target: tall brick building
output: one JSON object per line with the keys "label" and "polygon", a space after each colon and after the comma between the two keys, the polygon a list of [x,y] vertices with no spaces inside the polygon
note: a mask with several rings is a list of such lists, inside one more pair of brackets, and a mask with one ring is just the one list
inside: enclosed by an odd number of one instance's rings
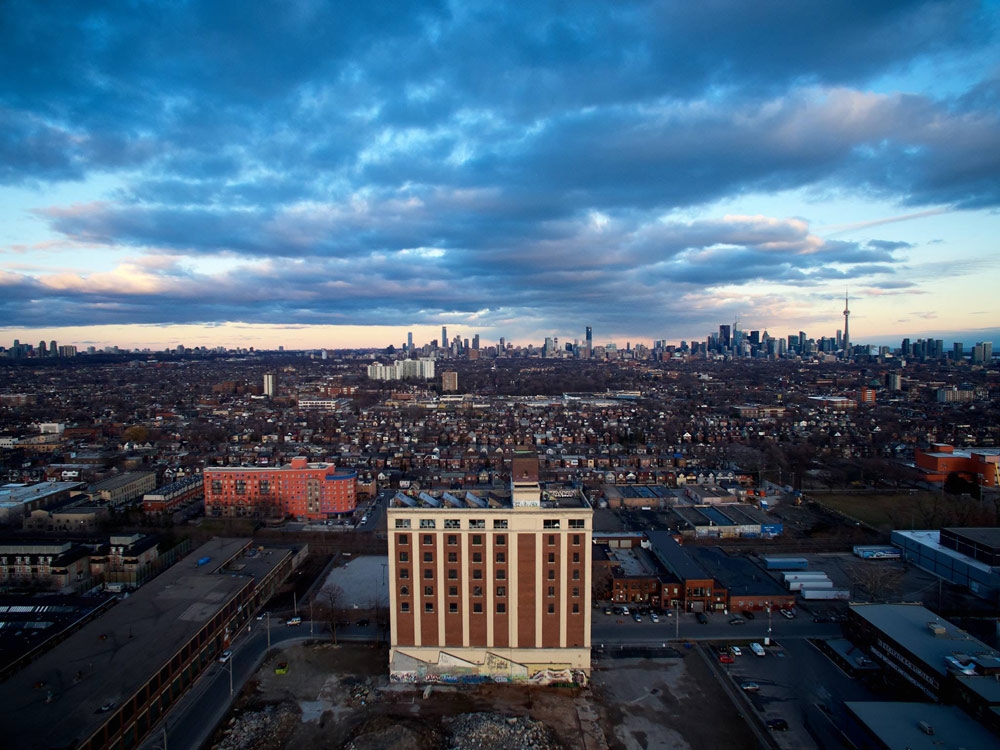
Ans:
{"label": "tall brick building", "polygon": [[536,454],[520,450],[514,457],[510,497],[442,494],[439,499],[425,493],[419,499],[397,495],[388,511],[391,629],[390,671],[392,679],[424,681],[478,679],[586,682],[590,671],[590,589],[592,509],[580,494],[541,498]]}
{"label": "tall brick building", "polygon": [[357,471],[338,469],[331,463],[309,463],[306,457],[295,457],[289,465],[275,468],[243,467],[207,468],[204,472],[204,492],[206,517],[294,517],[306,520],[320,520],[353,512],[356,507]]}

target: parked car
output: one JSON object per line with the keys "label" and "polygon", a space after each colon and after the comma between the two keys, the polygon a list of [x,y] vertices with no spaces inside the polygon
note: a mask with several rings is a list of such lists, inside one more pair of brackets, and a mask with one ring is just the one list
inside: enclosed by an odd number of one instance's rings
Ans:
{"label": "parked car", "polygon": [[790,610],[783,608],[779,610],[781,615],[788,619],[794,619],[796,615]]}
{"label": "parked car", "polygon": [[746,622],[743,618],[735,617],[731,619],[730,618],[729,623],[731,625],[742,625]]}
{"label": "parked car", "polygon": [[656,623],[660,622],[659,621],[659,617],[655,612],[651,612],[653,613],[650,613],[650,618],[651,622]]}
{"label": "parked car", "polygon": [[742,651],[740,647],[734,645],[729,647],[729,651],[734,657],[738,657],[742,656]]}
{"label": "parked car", "polygon": [[708,624],[708,619],[704,612],[697,612],[696,617],[697,621],[701,624]]}
{"label": "parked car", "polygon": [[638,622],[642,622],[642,616],[637,612],[633,614],[633,617],[634,621]]}
{"label": "parked car", "polygon": [[734,663],[734,659],[732,655],[728,653],[724,653],[719,655],[718,659],[720,663],[730,664]]}
{"label": "parked car", "polygon": [[740,685],[741,689],[747,692],[755,692],[759,691],[760,687],[757,683],[751,681],[741,682]]}
{"label": "parked car", "polygon": [[752,611],[748,610],[745,610],[741,612],[742,616],[747,620],[751,620],[755,619],[755,617]]}
{"label": "parked car", "polygon": [[276,665],[275,670],[275,674],[283,675],[288,673],[288,666],[287,662],[281,662]]}
{"label": "parked car", "polygon": [[628,607],[626,606],[622,606],[621,609],[621,614],[626,616],[630,615],[630,612]]}
{"label": "parked car", "polygon": [[611,607],[607,606],[605,606],[603,611],[605,615],[609,616],[613,614],[613,611]]}
{"label": "parked car", "polygon": [[231,659],[232,655],[232,651],[228,649],[220,654],[218,661],[221,663],[226,663]]}
{"label": "parked car", "polygon": [[789,727],[787,721],[782,718],[767,719],[767,728],[773,731],[787,731]]}
{"label": "parked car", "polygon": [[301,616],[296,616],[286,620],[286,626],[296,626],[301,625],[302,621]]}

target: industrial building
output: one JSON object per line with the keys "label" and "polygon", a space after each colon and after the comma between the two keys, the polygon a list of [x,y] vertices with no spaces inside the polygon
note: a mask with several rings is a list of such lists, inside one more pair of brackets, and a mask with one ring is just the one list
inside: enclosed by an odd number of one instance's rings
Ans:
{"label": "industrial building", "polygon": [[590,672],[590,633],[592,509],[584,497],[576,492],[542,501],[538,477],[538,461],[535,452],[518,448],[513,456],[510,494],[422,493],[414,498],[397,493],[388,512],[391,631],[390,672],[392,680],[429,681],[526,680],[540,682],[586,682]]}
{"label": "industrial building", "polygon": [[992,731],[1000,733],[1000,691],[997,680],[1000,675],[1000,653],[924,607],[914,604],[850,604],[845,631],[847,637],[855,644],[866,649],[870,655],[896,683],[901,693],[920,699],[957,704]]}
{"label": "industrial building", "polygon": [[995,604],[1000,602],[1000,528],[951,528],[939,530],[893,531],[891,537],[893,544],[900,548],[906,560],[952,583],[966,587],[972,593]]}
{"label": "industrial building", "polygon": [[943,484],[950,474],[955,474],[982,487],[1000,487],[1000,448],[979,448],[959,449],[947,444],[935,444],[928,449],[916,449],[914,455],[914,462],[924,481]]}
{"label": "industrial building", "polygon": [[203,546],[101,616],[83,625],[77,631],[4,681],[0,703],[0,726],[4,727],[3,746],[11,750],[72,747],[81,750],[136,747],[219,654],[292,570],[292,550],[280,548],[263,555],[251,549],[250,539],[217,539]]}

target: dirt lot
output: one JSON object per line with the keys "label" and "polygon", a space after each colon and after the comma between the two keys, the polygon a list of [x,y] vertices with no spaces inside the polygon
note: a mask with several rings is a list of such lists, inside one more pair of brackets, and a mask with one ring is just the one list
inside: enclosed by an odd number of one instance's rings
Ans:
{"label": "dirt lot", "polygon": [[[694,652],[675,659],[621,659],[596,662],[591,687],[576,689],[497,685],[427,688],[388,682],[386,649],[365,646],[320,644],[293,647],[270,658],[246,689],[214,745],[220,749],[269,750],[304,747],[337,750],[396,747],[429,750],[460,747],[462,736],[477,728],[476,747],[514,750],[509,732],[520,731],[513,717],[529,717],[545,727],[532,724],[534,747],[597,750],[644,750],[724,747],[734,750],[755,747],[752,735],[702,660]],[[468,718],[482,711],[494,714],[492,726],[481,717]],[[287,663],[288,674],[275,674],[279,662]]]}

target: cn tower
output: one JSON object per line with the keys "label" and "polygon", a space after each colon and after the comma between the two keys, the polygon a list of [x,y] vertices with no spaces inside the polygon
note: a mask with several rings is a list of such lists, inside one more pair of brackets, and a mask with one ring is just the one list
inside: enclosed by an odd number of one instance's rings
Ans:
{"label": "cn tower", "polygon": [[849,357],[850,340],[849,337],[849,313],[850,315],[848,300],[848,294],[845,290],[845,308],[843,312],[844,318],[843,349],[845,358]]}

